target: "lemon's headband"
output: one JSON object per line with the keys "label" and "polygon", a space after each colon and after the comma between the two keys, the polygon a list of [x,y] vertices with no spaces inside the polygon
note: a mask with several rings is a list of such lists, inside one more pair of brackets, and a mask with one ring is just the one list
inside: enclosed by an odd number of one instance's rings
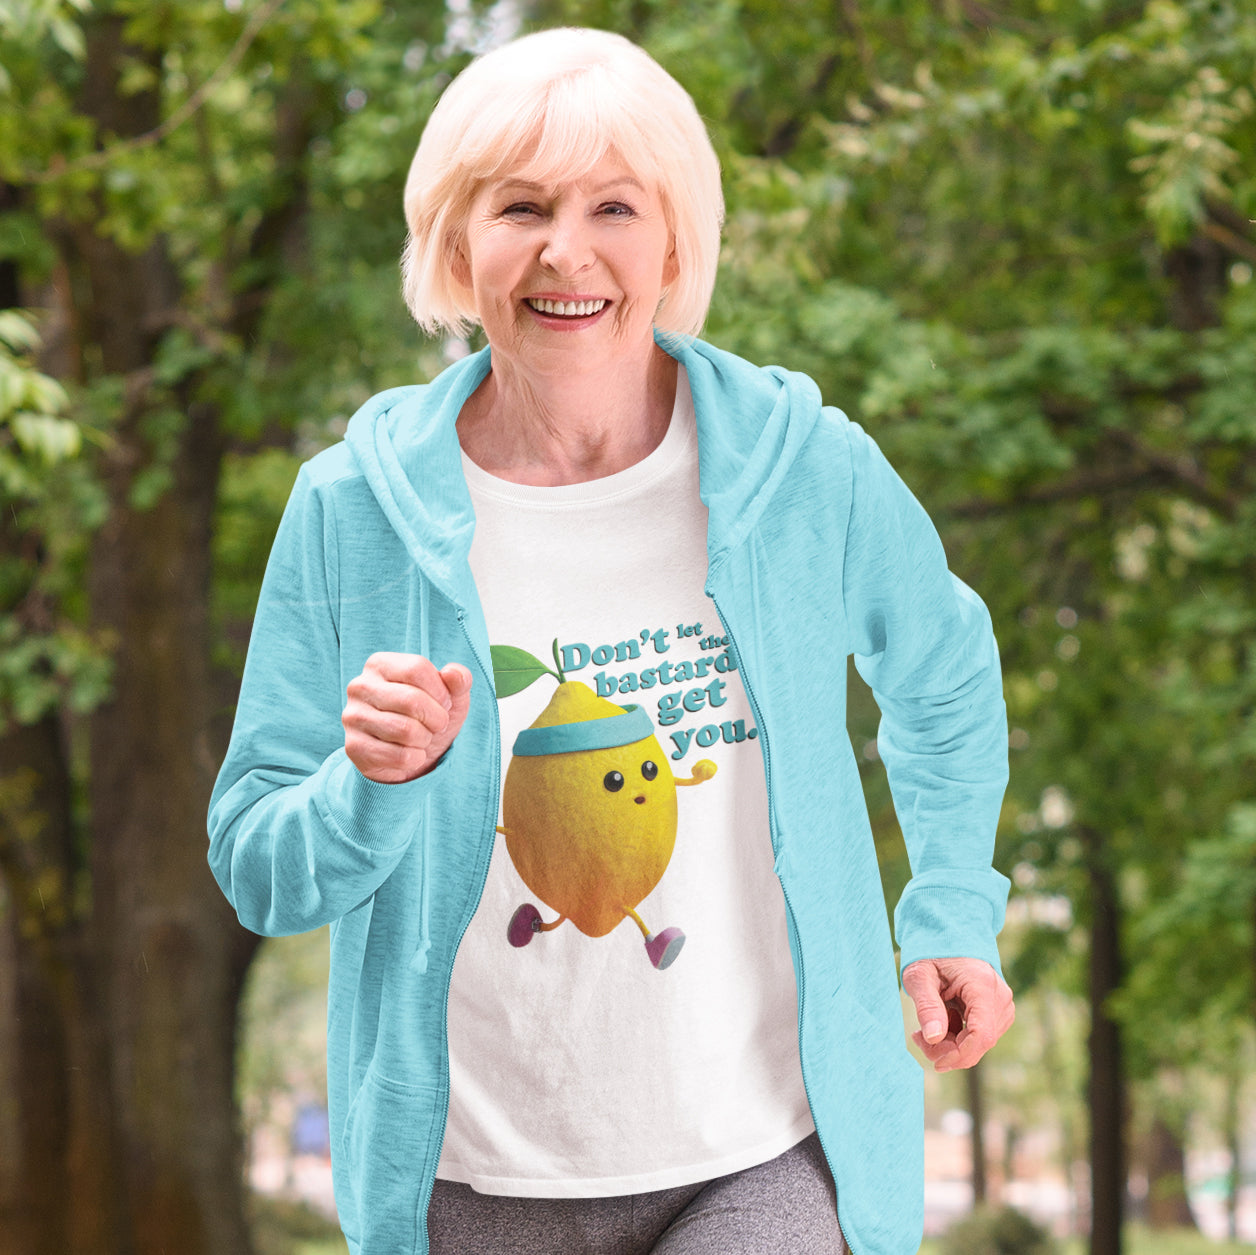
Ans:
{"label": "lemon's headband", "polygon": [[648,713],[639,705],[631,704],[623,708],[623,713],[589,720],[523,729],[517,736],[513,748],[514,756],[537,756],[614,748],[638,742],[653,735],[654,725]]}

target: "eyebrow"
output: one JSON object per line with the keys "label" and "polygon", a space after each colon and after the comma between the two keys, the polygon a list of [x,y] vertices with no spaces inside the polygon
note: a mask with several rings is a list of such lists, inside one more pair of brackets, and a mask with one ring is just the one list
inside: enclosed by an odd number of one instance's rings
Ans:
{"label": "eyebrow", "polygon": [[[645,191],[644,185],[630,174],[608,181],[590,190],[595,195],[603,193],[609,189],[620,186],[631,186],[641,191]],[[528,180],[514,178],[504,179],[498,186],[502,190],[516,188],[539,192],[548,191],[548,186]]]}

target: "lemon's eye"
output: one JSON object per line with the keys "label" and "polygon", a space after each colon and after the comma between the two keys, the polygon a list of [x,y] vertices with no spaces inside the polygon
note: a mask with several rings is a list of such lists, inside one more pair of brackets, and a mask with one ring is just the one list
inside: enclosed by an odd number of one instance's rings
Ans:
{"label": "lemon's eye", "polygon": [[625,783],[623,775],[617,771],[610,771],[604,777],[603,784],[607,791],[612,792],[616,792],[622,789]]}
{"label": "lemon's eye", "polygon": [[658,771],[658,766],[652,760],[646,760],[641,767],[641,775],[648,781],[652,781],[657,777]]}

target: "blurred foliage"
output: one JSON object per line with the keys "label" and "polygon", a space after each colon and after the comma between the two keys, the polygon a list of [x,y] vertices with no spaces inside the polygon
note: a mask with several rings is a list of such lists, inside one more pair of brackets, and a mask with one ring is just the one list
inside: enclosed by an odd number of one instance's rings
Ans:
{"label": "blurred foliage", "polygon": [[1057,1248],[1049,1233],[1023,1213],[1009,1207],[996,1208],[978,1208],[949,1228],[941,1244],[942,1255],[1055,1255]]}
{"label": "blurred foliage", "polygon": [[338,1226],[303,1203],[254,1193],[249,1200],[249,1215],[255,1255],[345,1255],[348,1248]]}
{"label": "blurred foliage", "polygon": [[[1129,1225],[1126,1235],[1125,1249],[1129,1255],[1250,1255],[1251,1245],[1215,1240],[1197,1232],[1183,1229],[1156,1231],[1137,1225]],[[1061,1255],[1082,1255],[1086,1248],[1085,1239],[1070,1239],[1056,1244]],[[944,1239],[926,1239],[920,1249],[920,1255],[945,1255]]]}
{"label": "blurred foliage", "polygon": [[0,311],[0,508],[13,531],[11,542],[0,546],[0,709],[29,724],[60,708],[80,713],[90,708],[107,692],[109,671],[105,642],[60,608],[75,601],[74,585],[82,568],[85,537],[98,513],[99,499],[85,475],[80,456],[86,438],[94,437],[71,413],[68,394],[60,382],[37,369],[34,358],[40,339],[36,321],[14,309]]}
{"label": "blurred foliage", "polygon": [[263,1124],[289,1125],[297,1102],[325,1102],[326,1084],[325,1041],[328,959],[328,933],[325,929],[296,936],[266,939],[251,966],[243,1000],[236,1077],[245,1131],[250,1135]]}

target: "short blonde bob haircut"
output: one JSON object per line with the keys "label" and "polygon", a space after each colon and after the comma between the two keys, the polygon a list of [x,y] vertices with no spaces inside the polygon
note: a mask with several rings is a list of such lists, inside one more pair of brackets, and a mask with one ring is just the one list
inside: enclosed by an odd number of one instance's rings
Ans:
{"label": "short blonde bob haircut", "polygon": [[705,319],[715,279],[723,214],[719,164],[705,127],[689,94],[640,47],[614,33],[582,28],[557,28],[521,37],[474,60],[446,89],[423,131],[405,186],[404,207],[409,233],[402,261],[404,299],[425,332],[463,334],[478,322],[470,291],[455,280],[452,266],[462,246],[469,209],[485,182],[508,174],[545,185],[580,178],[610,152],[657,189],[674,239],[678,274],[661,301],[654,324],[662,334],[697,335]]}

